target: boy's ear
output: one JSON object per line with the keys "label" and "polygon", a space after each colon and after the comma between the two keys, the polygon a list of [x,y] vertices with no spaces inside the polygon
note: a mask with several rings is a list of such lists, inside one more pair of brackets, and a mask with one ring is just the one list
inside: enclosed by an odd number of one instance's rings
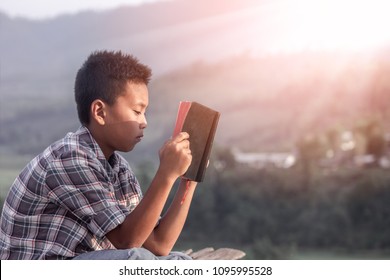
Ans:
{"label": "boy's ear", "polygon": [[98,99],[97,99],[93,101],[91,105],[91,118],[95,120],[98,124],[103,125],[105,124],[106,114],[106,105],[102,100]]}

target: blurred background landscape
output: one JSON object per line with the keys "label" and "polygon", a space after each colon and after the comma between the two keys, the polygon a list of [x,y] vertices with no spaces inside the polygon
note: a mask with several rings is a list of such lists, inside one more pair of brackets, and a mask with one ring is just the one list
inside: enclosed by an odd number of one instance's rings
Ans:
{"label": "blurred background landscape", "polygon": [[150,103],[145,137],[132,153],[125,154],[145,191],[158,165],[157,151],[172,133],[179,101],[188,100],[200,102],[222,113],[205,182],[198,187],[188,220],[176,249],[215,247],[230,247],[245,250],[248,259],[390,259],[390,37],[386,1],[331,1],[246,0],[240,1],[204,0],[173,0],[123,6],[102,11],[85,11],[40,19],[11,16],[0,10],[0,190],[1,206],[12,182],[27,163],[50,144],[79,127],[73,93],[74,78],[78,69],[92,51],[106,49],[132,53],[154,70],[150,87]]}

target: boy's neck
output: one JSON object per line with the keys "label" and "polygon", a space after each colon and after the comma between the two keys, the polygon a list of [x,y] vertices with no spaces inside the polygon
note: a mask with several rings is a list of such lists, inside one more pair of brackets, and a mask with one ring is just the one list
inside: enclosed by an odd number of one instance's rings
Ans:
{"label": "boy's neck", "polygon": [[103,153],[107,161],[108,161],[114,152],[109,146],[104,143],[106,143],[104,135],[100,129],[91,123],[92,124],[86,125],[87,128],[90,132],[92,136],[95,140],[99,146]]}

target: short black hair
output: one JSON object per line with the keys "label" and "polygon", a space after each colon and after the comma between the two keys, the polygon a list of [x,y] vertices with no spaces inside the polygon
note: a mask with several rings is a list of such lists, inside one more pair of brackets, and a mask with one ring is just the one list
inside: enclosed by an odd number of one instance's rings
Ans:
{"label": "short black hair", "polygon": [[128,54],[124,54],[120,51],[107,51],[106,50],[92,52],[78,71],[76,76],[74,89],[78,115],[81,124],[86,125],[90,124],[90,106],[95,99],[100,99],[110,105],[114,104],[117,98],[124,90],[127,82],[140,83],[148,84],[152,74],[151,69],[147,66],[139,62],[137,58]]}

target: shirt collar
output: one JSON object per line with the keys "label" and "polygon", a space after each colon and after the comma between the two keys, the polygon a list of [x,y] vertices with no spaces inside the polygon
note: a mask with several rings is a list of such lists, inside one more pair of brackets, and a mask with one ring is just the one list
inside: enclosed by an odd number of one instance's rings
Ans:
{"label": "shirt collar", "polygon": [[76,132],[75,134],[78,135],[80,143],[82,142],[90,147],[93,152],[96,156],[99,161],[107,168],[109,166],[115,171],[119,171],[119,160],[118,155],[115,151],[108,160],[105,157],[100,147],[96,141],[87,127],[83,126],[81,126]]}

